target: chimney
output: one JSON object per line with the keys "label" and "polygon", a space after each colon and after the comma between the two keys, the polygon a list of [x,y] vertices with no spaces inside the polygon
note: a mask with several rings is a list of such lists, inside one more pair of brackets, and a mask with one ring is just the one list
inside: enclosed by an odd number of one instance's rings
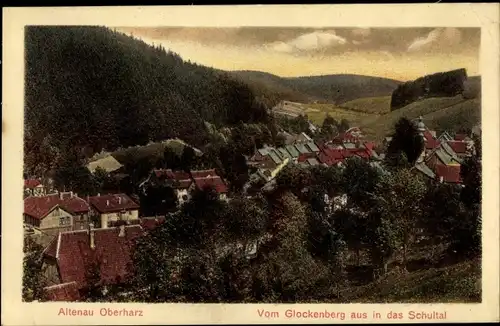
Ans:
{"label": "chimney", "polygon": [[79,194],[75,193],[74,192],[73,197],[78,197],[78,195]]}
{"label": "chimney", "polygon": [[97,196],[100,196],[100,193],[98,193]]}
{"label": "chimney", "polygon": [[109,200],[106,200],[106,206],[109,206]]}
{"label": "chimney", "polygon": [[444,177],[442,176],[439,177],[440,183],[443,183],[444,179]]}
{"label": "chimney", "polygon": [[122,199],[119,195],[118,200],[118,204],[120,204],[121,206]]}
{"label": "chimney", "polygon": [[121,224],[119,227],[119,235],[117,236],[121,237],[125,237],[125,224]]}
{"label": "chimney", "polygon": [[92,250],[95,249],[95,236],[94,225],[93,223],[89,223],[89,227],[90,243],[90,247]]}
{"label": "chimney", "polygon": [[60,192],[60,198],[62,201],[63,197],[63,192]]}
{"label": "chimney", "polygon": [[70,197],[73,197],[73,193],[74,192],[70,191]]}

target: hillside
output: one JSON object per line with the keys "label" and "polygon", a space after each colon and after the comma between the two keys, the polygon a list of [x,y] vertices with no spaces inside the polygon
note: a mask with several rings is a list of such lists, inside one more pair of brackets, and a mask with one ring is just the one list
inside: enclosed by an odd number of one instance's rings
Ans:
{"label": "hillside", "polygon": [[443,267],[436,267],[415,271],[405,275],[394,273],[379,281],[363,286],[351,288],[345,294],[345,301],[353,303],[380,303],[382,302],[391,303],[476,303],[481,302],[481,262],[477,260],[470,260]]}
{"label": "hillside", "polygon": [[390,111],[390,106],[391,96],[382,96],[380,97],[369,97],[356,99],[342,104],[342,107],[351,110],[366,113],[377,114],[377,115],[389,113]]}
{"label": "hillside", "polygon": [[369,97],[390,96],[392,93],[401,82],[395,80],[377,77],[345,74],[317,76],[293,77],[287,78],[277,76],[267,73],[252,71],[236,71],[231,74],[250,84],[260,88],[264,87],[278,95],[283,99],[300,102],[312,102],[317,101],[321,103],[334,103],[339,104],[363,97]]}
{"label": "hillside", "polygon": [[396,110],[421,99],[436,97],[452,97],[463,93],[465,89],[465,82],[467,79],[467,74],[466,69],[457,69],[452,71],[440,72],[424,76],[411,81],[409,81],[399,85],[392,94],[391,99],[391,110]]}
{"label": "hillside", "polygon": [[128,147],[171,138],[180,138],[196,147],[207,143],[207,137],[204,120],[219,126],[231,125],[240,122],[261,122],[267,119],[266,109],[247,85],[213,69],[183,61],[179,56],[160,47],[153,47],[139,40],[103,27],[27,27],[25,36],[26,46],[25,129],[26,143],[25,154],[40,146],[40,142],[44,139],[61,152],[82,148],[91,148],[91,152],[112,151],[119,147]]}
{"label": "hillside", "polygon": [[479,98],[471,99],[464,99],[461,95],[453,97],[443,97],[429,98],[414,102],[404,107],[381,116],[370,116],[360,122],[360,126],[362,127],[366,134],[379,140],[390,133],[394,125],[400,118],[405,117],[410,119],[414,119],[422,116],[426,125],[439,132],[446,130],[451,131],[456,131],[462,128],[471,128],[476,124],[480,122],[481,106],[481,102]]}

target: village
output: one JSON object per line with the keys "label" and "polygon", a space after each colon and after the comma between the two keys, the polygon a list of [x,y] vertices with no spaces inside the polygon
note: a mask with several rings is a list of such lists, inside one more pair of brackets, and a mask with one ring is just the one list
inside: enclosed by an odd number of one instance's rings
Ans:
{"label": "village", "polygon": [[[54,301],[76,301],[81,300],[79,290],[85,286],[86,268],[84,262],[90,259],[98,260],[101,267],[101,276],[109,283],[116,282],[127,275],[127,267],[131,260],[131,240],[145,234],[168,220],[169,216],[140,216],[140,199],[137,194],[115,193],[100,193],[94,196],[81,196],[69,189],[56,189],[36,178],[24,179],[24,227],[25,237],[30,237],[44,247],[43,260],[47,285],[44,290],[48,299]],[[315,141],[306,133],[294,134],[283,132],[285,145],[277,148],[266,145],[245,158],[251,174],[244,190],[248,198],[256,193],[274,188],[276,178],[287,165],[297,165],[305,168],[316,166],[343,166],[346,160],[356,157],[365,161],[383,173],[388,173],[383,166],[386,149],[392,138],[388,137],[379,145],[364,136],[363,131],[356,126],[339,133],[329,141]],[[439,135],[426,127],[421,118],[412,120],[424,142],[424,149],[411,170],[431,182],[452,184],[461,187],[460,167],[463,160],[475,153],[475,147],[471,135],[458,133],[453,136],[445,132]],[[193,190],[212,189],[223,201],[232,201],[228,181],[223,179],[214,169],[184,171],[155,168],[138,186],[143,191],[149,186],[162,185],[173,189],[178,207],[189,201]],[[120,170],[121,164],[110,156],[89,163],[87,167],[92,174],[100,168],[111,174]],[[330,205],[345,205],[345,195],[329,199]],[[257,243],[252,243],[247,251],[247,256],[252,257],[258,249]]]}

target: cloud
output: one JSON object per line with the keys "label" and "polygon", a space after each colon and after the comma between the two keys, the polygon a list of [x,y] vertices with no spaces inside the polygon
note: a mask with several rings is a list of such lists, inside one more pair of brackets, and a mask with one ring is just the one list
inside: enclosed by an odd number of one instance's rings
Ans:
{"label": "cloud", "polygon": [[268,45],[274,51],[287,53],[298,52],[312,52],[327,49],[333,47],[342,46],[348,43],[346,38],[336,35],[334,31],[330,30],[328,31],[317,31],[301,35],[286,42],[281,41],[279,42],[274,42]]}
{"label": "cloud", "polygon": [[461,32],[456,28],[436,28],[430,32],[426,37],[416,39],[408,46],[407,50],[410,52],[415,52],[424,51],[446,47],[451,47],[460,43],[461,41]]}

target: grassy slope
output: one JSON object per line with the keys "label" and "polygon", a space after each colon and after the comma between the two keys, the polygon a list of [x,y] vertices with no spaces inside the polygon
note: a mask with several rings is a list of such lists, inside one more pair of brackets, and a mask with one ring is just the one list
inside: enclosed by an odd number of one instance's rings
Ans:
{"label": "grassy slope", "polygon": [[371,115],[368,113],[360,112],[348,109],[334,105],[330,104],[305,104],[306,108],[307,106],[306,112],[310,120],[317,125],[321,125],[328,113],[332,117],[338,121],[345,119],[349,121],[351,125],[356,125]]}
{"label": "grassy slope", "polygon": [[385,114],[390,112],[390,108],[391,96],[383,96],[379,97],[373,97],[361,98],[347,102],[342,104],[341,106],[352,110],[357,111],[368,113],[379,114]]}
{"label": "grassy slope", "polygon": [[412,103],[400,109],[381,116],[370,116],[363,120],[360,124],[366,134],[376,139],[380,139],[391,132],[394,125],[400,118],[404,117],[412,119],[422,116],[426,125],[440,131],[447,130],[455,130],[462,126],[466,126],[471,127],[479,121],[480,107],[480,99],[463,99],[461,95],[456,97],[436,98],[432,98],[426,99]]}
{"label": "grassy slope", "polygon": [[384,302],[397,303],[419,303],[423,302],[430,303],[436,302],[445,303],[469,303],[481,301],[481,262],[477,260],[471,260],[444,267],[425,269],[406,274],[390,273],[384,278],[376,282],[363,286],[352,288],[344,294],[349,302],[358,303],[379,303]]}

